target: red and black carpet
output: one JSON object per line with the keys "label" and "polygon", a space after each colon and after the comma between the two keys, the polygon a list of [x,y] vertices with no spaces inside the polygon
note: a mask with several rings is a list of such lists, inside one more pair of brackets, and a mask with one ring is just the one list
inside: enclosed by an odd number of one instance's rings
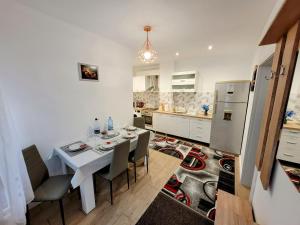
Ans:
{"label": "red and black carpet", "polygon": [[203,215],[207,216],[209,219],[214,220],[215,212],[216,190],[220,189],[234,194],[234,167],[235,159],[233,156],[209,149],[209,148],[195,143],[184,141],[173,138],[156,135],[154,139],[150,143],[151,148],[160,152],[182,159],[180,166],[174,173],[165,185],[162,191],[179,201],[194,209]]}

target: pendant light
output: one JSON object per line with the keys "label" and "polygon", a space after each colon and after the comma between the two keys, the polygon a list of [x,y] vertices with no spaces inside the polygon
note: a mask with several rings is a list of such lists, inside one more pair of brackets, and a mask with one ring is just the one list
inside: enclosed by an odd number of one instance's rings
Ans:
{"label": "pendant light", "polygon": [[146,26],[145,25],[144,30],[147,34],[147,38],[143,47],[138,53],[138,58],[144,63],[153,63],[157,58],[157,53],[152,47],[152,45],[150,41],[149,42],[149,38],[148,34],[151,30],[151,26]]}

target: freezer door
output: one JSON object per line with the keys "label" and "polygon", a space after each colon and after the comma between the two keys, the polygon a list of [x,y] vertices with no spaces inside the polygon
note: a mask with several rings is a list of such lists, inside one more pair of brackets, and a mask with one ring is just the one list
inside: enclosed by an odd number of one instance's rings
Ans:
{"label": "freezer door", "polygon": [[216,103],[217,102],[247,102],[248,100],[249,91],[250,87],[250,82],[246,81],[244,82],[232,82],[220,83],[216,83],[215,88]]}
{"label": "freezer door", "polygon": [[215,113],[213,116],[211,131],[210,143],[210,147],[213,149],[227,152],[236,154],[240,154],[241,149],[245,118],[246,115],[247,105],[246,103],[229,103],[219,102],[216,106]]}

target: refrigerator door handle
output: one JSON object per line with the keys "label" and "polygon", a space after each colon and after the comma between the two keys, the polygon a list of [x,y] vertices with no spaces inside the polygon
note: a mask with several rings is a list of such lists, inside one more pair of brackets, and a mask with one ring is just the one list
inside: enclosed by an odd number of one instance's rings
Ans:
{"label": "refrigerator door handle", "polygon": [[215,90],[215,94],[214,103],[215,105],[218,100],[218,90]]}
{"label": "refrigerator door handle", "polygon": [[214,104],[213,114],[216,114],[217,108],[217,103]]}
{"label": "refrigerator door handle", "polygon": [[216,114],[217,103],[218,99],[218,90],[215,90],[214,97],[214,103],[213,114]]}

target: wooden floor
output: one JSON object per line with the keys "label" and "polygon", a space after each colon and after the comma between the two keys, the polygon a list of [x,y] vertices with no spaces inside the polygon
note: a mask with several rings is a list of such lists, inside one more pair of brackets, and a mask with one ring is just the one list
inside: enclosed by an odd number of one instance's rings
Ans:
{"label": "wooden floor", "polygon": [[[113,182],[114,194],[114,205],[110,205],[109,185],[107,181],[98,178],[97,183],[96,208],[86,216],[81,210],[81,204],[77,192],[70,193],[64,200],[65,216],[67,225],[94,225],[98,224],[109,225],[134,225],[150,204],[179,165],[181,161],[171,156],[152,150],[150,150],[149,167],[149,174],[146,173],[145,167],[141,164],[137,170],[138,175],[136,184],[134,181],[133,167],[130,167],[130,188],[128,191],[125,173],[118,178]],[[31,225],[61,225],[60,213],[57,201],[52,203],[44,203],[37,206],[30,210],[31,220]],[[244,199],[248,199],[250,190],[239,184],[239,162],[235,167],[236,181],[235,185],[236,195]]]}
{"label": "wooden floor", "polygon": [[[81,204],[77,192],[69,194],[64,200],[65,216],[67,225],[94,225],[98,224],[105,225],[134,225],[150,204],[179,165],[181,160],[165,154],[150,150],[149,167],[149,173],[147,174],[145,169],[142,164],[137,169],[138,176],[137,179],[137,183],[134,183],[134,176],[132,166],[130,169],[130,190],[127,189],[126,175],[121,176],[115,180],[113,184],[114,192],[114,205],[110,205],[109,184],[104,180],[98,177],[97,184],[98,193],[96,197],[96,208],[86,216],[81,210]],[[32,225],[61,225],[60,213],[57,201],[52,203],[44,203],[35,207],[30,210],[31,222]]]}
{"label": "wooden floor", "polygon": [[250,190],[249,188],[245,186],[240,183],[240,161],[239,157],[236,157],[235,164],[235,195],[236,195],[241,198],[247,200],[249,200]]}

